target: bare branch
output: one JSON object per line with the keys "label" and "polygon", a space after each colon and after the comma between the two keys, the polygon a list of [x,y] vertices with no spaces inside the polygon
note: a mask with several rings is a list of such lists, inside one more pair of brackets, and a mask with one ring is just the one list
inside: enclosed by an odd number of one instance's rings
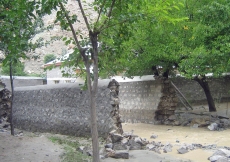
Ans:
{"label": "bare branch", "polygon": [[66,18],[71,29],[71,31],[73,35],[75,41],[79,50],[81,49],[81,47],[78,39],[76,35],[75,29],[74,29],[69,17],[69,16],[66,11],[65,8],[61,2],[59,2],[59,4],[62,10],[64,11],[65,15]]}
{"label": "bare branch", "polygon": [[105,24],[106,24],[109,19],[110,21],[111,14],[112,16],[112,11],[115,4],[115,1],[117,0],[113,0],[108,13],[107,15],[107,19],[105,19],[105,20],[99,29],[100,32],[101,30]]}
{"label": "bare branch", "polygon": [[113,0],[113,2],[112,2],[108,15],[106,16],[110,19],[114,5],[115,5],[115,1],[117,0]]}
{"label": "bare branch", "polygon": [[83,8],[82,5],[81,0],[77,0],[81,11],[83,17],[88,30],[89,31],[91,31],[89,23]]}
{"label": "bare branch", "polygon": [[69,16],[66,11],[65,8],[61,2],[59,2],[59,4],[62,10],[64,11],[65,15],[66,18],[71,29],[71,31],[73,35],[75,41],[78,49],[79,49],[80,53],[82,56],[85,62],[87,59],[87,58],[84,51],[85,49],[82,48],[78,39],[76,35],[76,33],[70,20]]}

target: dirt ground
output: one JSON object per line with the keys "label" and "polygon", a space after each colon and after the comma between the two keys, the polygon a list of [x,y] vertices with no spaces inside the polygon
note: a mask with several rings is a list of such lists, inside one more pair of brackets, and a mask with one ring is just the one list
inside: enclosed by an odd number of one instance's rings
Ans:
{"label": "dirt ground", "polygon": [[[173,145],[173,151],[168,153],[164,153],[158,154],[154,152],[145,150],[130,151],[130,158],[126,160],[124,159],[116,159],[108,158],[101,161],[104,162],[161,162],[208,162],[208,158],[212,155],[215,150],[204,150],[199,149],[191,151],[185,154],[178,154],[177,149],[184,143],[188,144],[197,143],[204,145],[216,144],[218,147],[223,146],[230,146],[230,140],[229,136],[230,132],[230,129],[222,131],[210,131],[206,128],[195,128],[176,126],[155,125],[149,124],[144,124],[139,123],[135,124],[123,124],[123,130],[128,131],[134,130],[134,134],[147,139],[151,141],[160,142],[164,144],[168,142]],[[15,137],[11,136],[9,131],[5,132],[0,132],[0,161],[3,162],[60,162],[61,160],[60,155],[62,155],[64,151],[60,145],[53,143],[46,137],[51,134],[38,134],[27,132],[23,132],[22,136]],[[152,134],[159,136],[155,139],[149,139]]]}
{"label": "dirt ground", "polygon": [[60,156],[63,152],[63,150],[61,146],[55,144],[48,140],[47,136],[46,136],[42,134],[37,135],[32,133],[24,133],[23,136],[19,136],[17,137],[11,136],[9,131],[5,132],[0,131],[0,161],[3,162],[60,162]]}

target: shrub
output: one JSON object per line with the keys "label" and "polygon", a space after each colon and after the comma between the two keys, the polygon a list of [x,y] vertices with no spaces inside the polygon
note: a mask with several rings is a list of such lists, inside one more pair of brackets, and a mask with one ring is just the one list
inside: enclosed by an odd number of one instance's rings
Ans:
{"label": "shrub", "polygon": [[[23,63],[19,62],[15,63],[17,64],[12,65],[12,75],[17,76],[25,76],[27,75],[25,71],[24,70],[25,67]],[[8,66],[2,66],[1,73],[5,75],[10,75],[10,67]]]}
{"label": "shrub", "polygon": [[45,54],[44,61],[45,64],[56,59],[56,56],[53,54],[47,54],[46,56]]}

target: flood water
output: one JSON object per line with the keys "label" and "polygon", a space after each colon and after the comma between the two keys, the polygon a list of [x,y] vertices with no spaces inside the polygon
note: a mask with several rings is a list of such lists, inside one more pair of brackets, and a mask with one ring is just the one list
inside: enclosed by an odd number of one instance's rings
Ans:
{"label": "flood water", "polygon": [[[125,132],[129,132],[134,129],[134,134],[140,136],[141,138],[145,138],[149,140],[149,141],[162,142],[163,144],[170,143],[173,145],[173,151],[166,154],[169,154],[175,157],[182,159],[187,159],[191,160],[195,162],[209,162],[208,157],[209,157],[213,154],[213,150],[207,150],[197,149],[184,154],[178,154],[177,149],[178,148],[184,143],[189,144],[195,143],[205,145],[215,144],[218,146],[230,146],[230,139],[229,135],[230,133],[230,129],[229,129],[222,131],[210,131],[207,127],[199,128],[191,128],[188,126],[184,127],[180,126],[174,126],[158,125],[138,123],[133,124],[129,123],[123,123],[123,129]],[[154,135],[152,134],[159,136],[155,139],[150,139],[151,135]],[[178,139],[179,143],[176,142]]]}

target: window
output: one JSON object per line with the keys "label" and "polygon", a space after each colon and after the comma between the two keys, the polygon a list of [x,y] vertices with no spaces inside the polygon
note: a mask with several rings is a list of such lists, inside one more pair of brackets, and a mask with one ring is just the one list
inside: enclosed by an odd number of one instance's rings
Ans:
{"label": "window", "polygon": [[54,80],[54,83],[57,84],[61,81],[59,80]]}

